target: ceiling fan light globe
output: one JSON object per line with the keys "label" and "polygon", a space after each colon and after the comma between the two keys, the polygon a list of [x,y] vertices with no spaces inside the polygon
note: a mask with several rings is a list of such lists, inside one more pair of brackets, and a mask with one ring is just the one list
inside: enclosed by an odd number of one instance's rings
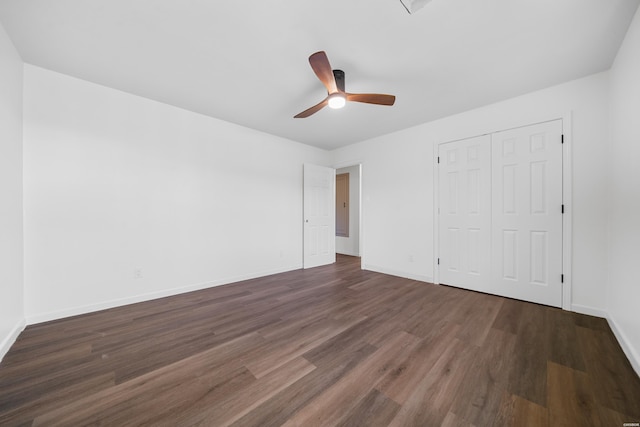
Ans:
{"label": "ceiling fan light globe", "polygon": [[334,94],[329,97],[328,102],[328,106],[333,109],[339,109],[344,107],[346,103],[346,99],[344,95],[340,94]]}

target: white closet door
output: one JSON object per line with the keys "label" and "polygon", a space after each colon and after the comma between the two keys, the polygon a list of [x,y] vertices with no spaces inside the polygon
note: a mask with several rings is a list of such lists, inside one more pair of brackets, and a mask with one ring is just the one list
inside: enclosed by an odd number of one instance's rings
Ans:
{"label": "white closet door", "polygon": [[514,298],[558,307],[562,306],[562,285],[561,281],[562,267],[562,122],[558,120],[492,134],[492,173],[493,177],[492,240],[493,279],[489,283],[488,292]]}
{"label": "white closet door", "polygon": [[477,137],[439,145],[439,240],[440,244],[439,259],[440,263],[439,276],[440,283],[463,287],[467,289],[483,291],[491,278],[491,261],[490,257],[491,237],[491,146],[490,135]]}

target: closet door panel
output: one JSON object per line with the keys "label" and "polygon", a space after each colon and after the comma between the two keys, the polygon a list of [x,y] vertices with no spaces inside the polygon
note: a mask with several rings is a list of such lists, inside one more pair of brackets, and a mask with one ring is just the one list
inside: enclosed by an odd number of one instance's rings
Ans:
{"label": "closet door panel", "polygon": [[439,145],[439,203],[440,279],[441,283],[477,290],[481,290],[484,282],[490,280],[491,274],[490,246],[491,200],[490,196],[491,186],[490,164],[491,160],[491,143],[489,135]]}
{"label": "closet door panel", "polygon": [[492,236],[492,250],[493,276],[489,292],[533,302],[560,307],[562,303],[562,146],[561,141],[562,121],[553,121],[492,134],[492,179],[493,183]]}

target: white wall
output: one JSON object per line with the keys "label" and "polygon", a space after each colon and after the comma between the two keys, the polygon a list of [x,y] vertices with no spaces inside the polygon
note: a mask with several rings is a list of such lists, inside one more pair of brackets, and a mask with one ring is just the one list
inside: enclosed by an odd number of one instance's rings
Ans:
{"label": "white wall", "polygon": [[321,150],[25,64],[24,114],[25,258],[25,304],[28,324],[184,291],[297,268],[302,266],[302,163],[327,164],[328,154]]}
{"label": "white wall", "polygon": [[566,201],[573,221],[573,285],[572,306],[574,310],[605,316],[606,246],[606,223],[608,207],[606,201],[606,165],[608,130],[608,73],[601,73],[384,136],[333,151],[333,164],[362,161],[363,236],[361,249],[364,268],[429,281],[434,279],[434,144],[562,117],[569,114],[573,128],[564,131],[572,136],[573,188],[573,202]]}
{"label": "white wall", "polygon": [[22,61],[2,26],[0,26],[0,360],[4,356],[20,331],[24,328],[23,279],[23,229],[22,206],[23,195],[22,184],[22,74],[23,66]]}
{"label": "white wall", "polygon": [[430,165],[432,146],[425,138],[418,127],[333,151],[335,163],[358,161],[362,163],[361,181],[362,219],[362,236],[360,249],[363,268],[428,281],[432,280],[433,275],[432,258],[433,254],[432,245],[432,169]]}
{"label": "white wall", "polygon": [[336,174],[340,174],[349,173],[349,237],[336,236],[336,253],[354,256],[360,256],[359,242],[360,238],[359,234],[360,222],[360,165],[341,168],[336,170]]}
{"label": "white wall", "polygon": [[636,370],[640,374],[640,281],[637,268],[640,256],[640,81],[640,13],[637,11],[610,72],[611,84],[611,128],[609,197],[609,262],[608,267],[609,275],[607,283],[609,320],[621,343]]}

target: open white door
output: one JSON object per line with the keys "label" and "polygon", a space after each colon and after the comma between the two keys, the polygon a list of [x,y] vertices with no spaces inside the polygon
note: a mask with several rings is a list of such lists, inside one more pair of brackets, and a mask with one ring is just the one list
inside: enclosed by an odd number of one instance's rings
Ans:
{"label": "open white door", "polygon": [[303,268],[309,268],[334,263],[336,259],[335,248],[335,169],[309,164],[304,164],[304,192],[303,197],[304,223]]}

